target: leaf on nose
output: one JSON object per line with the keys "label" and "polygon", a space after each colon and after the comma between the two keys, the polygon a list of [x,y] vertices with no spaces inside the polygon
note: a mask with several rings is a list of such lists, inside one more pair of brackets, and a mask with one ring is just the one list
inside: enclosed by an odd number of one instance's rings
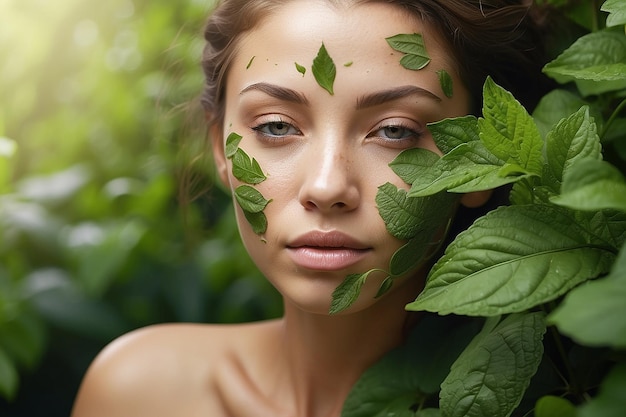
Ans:
{"label": "leaf on nose", "polygon": [[313,61],[312,70],[314,77],[318,84],[332,95],[334,95],[334,91],[333,86],[336,75],[336,67],[333,61],[325,47],[326,46],[322,43],[317,55]]}

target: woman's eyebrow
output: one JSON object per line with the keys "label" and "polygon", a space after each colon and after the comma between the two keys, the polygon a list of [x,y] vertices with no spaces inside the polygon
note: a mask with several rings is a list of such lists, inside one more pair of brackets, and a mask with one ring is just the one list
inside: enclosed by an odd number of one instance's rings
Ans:
{"label": "woman's eyebrow", "polygon": [[376,106],[395,100],[414,95],[416,95],[429,98],[438,102],[442,101],[440,97],[425,89],[411,85],[405,85],[364,95],[358,98],[357,101],[356,108],[359,109]]}
{"label": "woman's eyebrow", "polygon": [[262,82],[258,83],[252,84],[243,89],[240,93],[240,95],[250,91],[260,91],[268,95],[277,99],[303,105],[308,105],[309,103],[308,99],[300,93],[294,90],[273,84]]}

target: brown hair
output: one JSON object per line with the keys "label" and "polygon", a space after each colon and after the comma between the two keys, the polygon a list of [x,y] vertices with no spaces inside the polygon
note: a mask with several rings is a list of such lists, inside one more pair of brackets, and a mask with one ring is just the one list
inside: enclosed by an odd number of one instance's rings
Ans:
{"label": "brown hair", "polygon": [[[523,0],[350,0],[345,1],[327,0],[334,4],[384,3],[401,7],[429,24],[438,31],[451,48],[452,54],[456,60],[461,78],[469,90],[473,100],[473,109],[475,113],[480,109],[481,91],[485,78],[489,75],[499,84],[510,91],[528,107],[533,107],[543,91],[538,91],[538,79],[543,62],[539,39],[539,31],[530,5]],[[222,0],[209,18],[204,31],[206,42],[202,62],[206,81],[201,103],[213,123],[223,119],[224,106],[224,86],[229,66],[236,53],[239,39],[242,34],[254,28],[263,18],[282,5],[292,0]]]}

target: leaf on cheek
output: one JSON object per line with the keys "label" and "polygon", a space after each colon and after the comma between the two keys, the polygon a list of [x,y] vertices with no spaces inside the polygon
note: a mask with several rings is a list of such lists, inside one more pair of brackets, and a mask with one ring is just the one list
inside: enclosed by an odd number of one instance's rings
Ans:
{"label": "leaf on cheek", "polygon": [[229,160],[233,157],[238,148],[239,144],[242,140],[242,136],[232,131],[228,136],[226,140],[225,149],[225,155]]}
{"label": "leaf on cheek", "polygon": [[265,233],[267,226],[267,219],[263,211],[265,208],[271,201],[264,198],[260,192],[254,188],[248,185],[241,185],[235,189],[235,198],[242,210],[246,219],[250,224],[253,230],[257,234]]}
{"label": "leaf on cheek", "polygon": [[323,43],[322,44],[317,55],[313,61],[312,70],[314,77],[319,85],[332,95],[334,95],[334,91],[333,86],[336,75],[336,67],[332,59],[329,55]]}
{"label": "leaf on cheek", "polygon": [[232,158],[233,164],[232,171],[234,176],[239,180],[248,184],[258,184],[262,182],[267,178],[263,172],[258,162],[254,158],[250,158],[243,150],[238,148]]}

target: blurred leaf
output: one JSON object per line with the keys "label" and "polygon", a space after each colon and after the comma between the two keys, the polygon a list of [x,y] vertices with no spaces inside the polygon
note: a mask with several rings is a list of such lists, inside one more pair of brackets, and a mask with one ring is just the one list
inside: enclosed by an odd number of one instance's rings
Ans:
{"label": "blurred leaf", "polygon": [[621,0],[607,0],[601,5],[601,10],[609,13],[606,20],[606,25],[609,27],[613,26],[626,25],[626,3]]}
{"label": "blurred leaf", "polygon": [[626,396],[623,395],[626,390],[626,363],[620,363],[612,369],[600,386],[599,394],[588,403],[580,407],[576,417],[622,417],[626,408]]}
{"label": "blurred leaf", "polygon": [[19,376],[16,367],[4,350],[0,346],[0,396],[10,400],[14,397],[17,391],[19,382]]}
{"label": "blurred leaf", "polygon": [[566,399],[554,396],[548,395],[540,398],[536,403],[534,417],[576,417],[576,408]]}

